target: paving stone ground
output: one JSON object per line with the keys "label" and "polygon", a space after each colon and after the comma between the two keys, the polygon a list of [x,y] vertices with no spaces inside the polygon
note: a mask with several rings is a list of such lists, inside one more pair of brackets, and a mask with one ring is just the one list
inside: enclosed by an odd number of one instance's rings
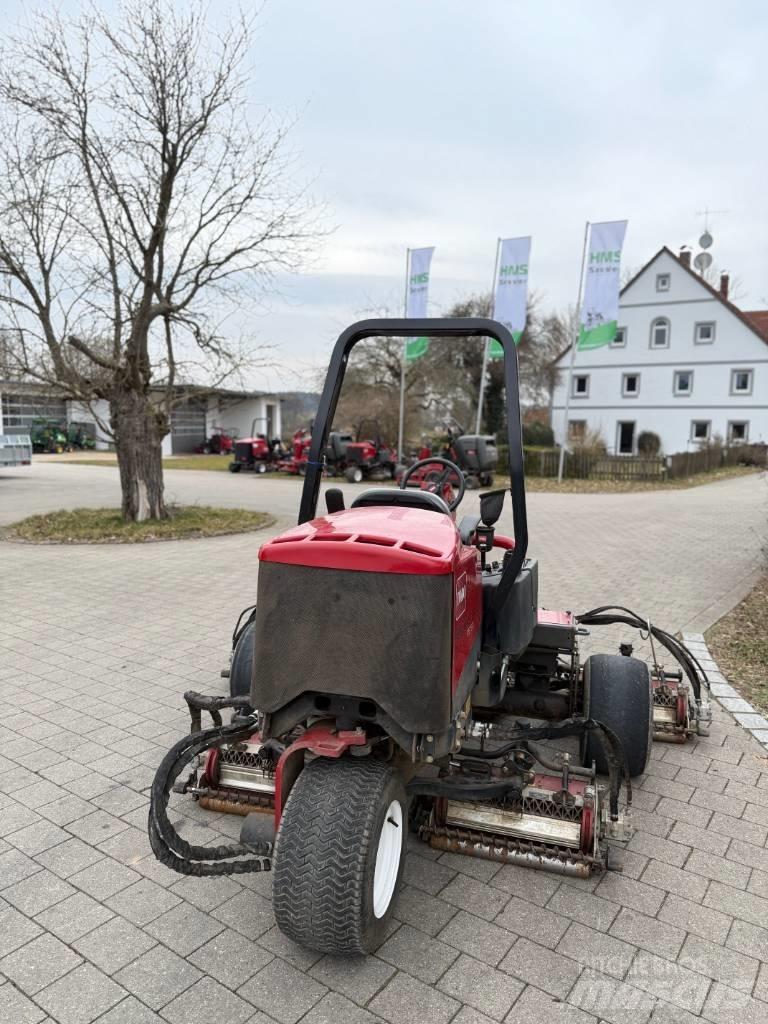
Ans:
{"label": "paving stone ground", "polygon": [[[350,961],[318,956],[286,941],[273,924],[269,875],[202,880],[183,878],[158,865],[150,851],[145,831],[148,787],[163,752],[189,727],[180,696],[186,688],[217,692],[234,617],[254,597],[258,536],[135,547],[41,547],[0,545],[0,1024],[374,1024],[488,1024],[590,1024],[764,1023],[768,1018],[768,769],[764,750],[724,709],[716,708],[711,736],[684,747],[656,745],[648,772],[635,786],[635,836],[616,859],[624,869],[584,882],[435,852],[414,841],[409,851],[405,886],[390,934],[375,956]],[[604,496],[531,495],[532,549],[541,559],[542,604],[580,609],[599,603],[624,600],[671,629],[701,630],[742,594],[755,570],[765,518],[765,483],[755,476],[683,492]],[[200,843],[238,835],[240,818],[204,813],[186,798],[174,802],[186,838]],[[62,504],[80,499],[75,484],[58,490]],[[281,525],[287,496],[296,490],[273,492]],[[614,650],[616,633],[610,632],[589,644]],[[199,486],[199,501],[215,498],[215,480]],[[266,487],[246,503],[268,508]],[[4,480],[0,503],[13,499],[12,481]]]}

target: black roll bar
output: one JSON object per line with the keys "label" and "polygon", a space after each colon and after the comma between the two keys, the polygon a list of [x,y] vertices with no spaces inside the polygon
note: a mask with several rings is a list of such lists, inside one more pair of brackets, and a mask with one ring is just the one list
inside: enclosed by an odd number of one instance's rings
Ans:
{"label": "black roll bar", "polygon": [[334,347],[314,423],[308,462],[302,493],[298,522],[303,523],[315,518],[322,472],[322,457],[330,428],[334,418],[350,352],[357,343],[367,338],[386,336],[407,338],[420,337],[486,337],[498,341],[504,352],[506,402],[510,483],[515,541],[512,557],[507,560],[497,592],[496,604],[501,607],[509,593],[526,556],[528,541],[517,352],[511,333],[501,324],[491,319],[473,318],[415,319],[369,319],[352,324],[341,334]]}

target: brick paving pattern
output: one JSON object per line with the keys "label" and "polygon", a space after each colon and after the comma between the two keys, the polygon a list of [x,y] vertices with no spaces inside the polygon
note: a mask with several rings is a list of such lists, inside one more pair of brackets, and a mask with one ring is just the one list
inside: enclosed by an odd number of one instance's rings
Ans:
{"label": "brick paving pattern", "polygon": [[[635,837],[615,856],[624,869],[584,882],[432,851],[411,840],[404,889],[389,936],[375,956],[346,962],[291,945],[274,926],[268,874],[199,880],[174,875],[155,861],[146,838],[147,790],[162,754],[189,727],[180,696],[185,689],[216,691],[234,617],[254,594],[257,537],[137,547],[32,547],[0,543],[0,962],[0,1024],[376,1024],[488,1024],[591,1024],[764,1023],[768,1018],[768,771],[764,748],[722,708],[716,708],[712,734],[685,747],[656,745],[648,771],[635,788]],[[542,603],[583,609],[599,602],[624,600],[671,629],[701,630],[733,599],[757,564],[764,486],[756,477],[686,492],[616,496],[532,495],[533,551],[541,558]],[[174,798],[174,810],[187,840],[215,843],[238,836],[241,818],[201,812],[188,798]],[[616,649],[614,632],[589,640],[595,648]]]}

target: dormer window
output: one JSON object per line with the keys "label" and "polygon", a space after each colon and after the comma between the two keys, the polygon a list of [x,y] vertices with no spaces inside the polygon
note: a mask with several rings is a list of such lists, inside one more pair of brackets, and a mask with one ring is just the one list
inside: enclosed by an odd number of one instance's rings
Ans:
{"label": "dormer window", "polygon": [[670,290],[671,282],[671,275],[668,273],[661,273],[656,275],[656,292],[667,292]]}
{"label": "dormer window", "polygon": [[650,347],[653,349],[663,349],[669,347],[670,325],[668,320],[664,318],[658,318],[651,323]]}

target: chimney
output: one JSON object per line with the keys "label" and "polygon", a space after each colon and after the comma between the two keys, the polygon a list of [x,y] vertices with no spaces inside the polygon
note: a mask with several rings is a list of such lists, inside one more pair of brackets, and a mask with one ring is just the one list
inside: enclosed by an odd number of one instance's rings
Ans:
{"label": "chimney", "polygon": [[680,261],[686,268],[690,268],[691,262],[691,251],[686,246],[680,250],[679,257]]}
{"label": "chimney", "polygon": [[719,290],[720,294],[724,300],[728,300],[729,286],[729,274],[726,272],[722,272],[720,278],[720,283]]}

